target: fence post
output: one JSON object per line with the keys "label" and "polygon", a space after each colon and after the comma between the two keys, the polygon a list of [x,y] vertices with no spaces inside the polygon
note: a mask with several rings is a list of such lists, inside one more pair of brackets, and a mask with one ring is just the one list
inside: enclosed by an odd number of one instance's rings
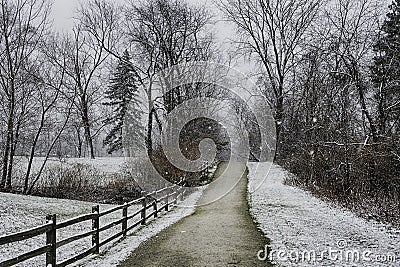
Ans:
{"label": "fence post", "polygon": [[169,209],[169,202],[170,188],[166,188],[168,189],[165,191],[167,191],[166,200],[165,211],[168,211]]}
{"label": "fence post", "polygon": [[51,222],[52,226],[51,230],[47,231],[46,234],[46,243],[47,245],[51,245],[51,249],[50,251],[46,253],[46,266],[49,266],[56,267],[56,215],[54,214],[55,215],[50,215],[46,216],[46,220],[48,223]]}
{"label": "fence post", "polygon": [[141,224],[144,225],[146,224],[146,194],[143,198],[142,202],[142,206],[141,219],[142,219]]}
{"label": "fence post", "polygon": [[122,212],[123,219],[122,224],[122,230],[123,236],[126,236],[127,234],[127,224],[128,208],[128,204],[126,203],[125,202]]}
{"label": "fence post", "polygon": [[178,186],[174,186],[173,190],[174,194],[174,205],[177,205],[178,196],[179,190]]}
{"label": "fence post", "polygon": [[95,215],[95,218],[92,219],[92,230],[95,230],[95,232],[92,237],[92,246],[96,248],[95,249],[94,254],[99,254],[99,205],[97,205],[92,207],[92,213],[96,214]]}
{"label": "fence post", "polygon": [[157,200],[158,199],[155,199],[153,203],[154,214],[154,218],[157,218],[158,216]]}

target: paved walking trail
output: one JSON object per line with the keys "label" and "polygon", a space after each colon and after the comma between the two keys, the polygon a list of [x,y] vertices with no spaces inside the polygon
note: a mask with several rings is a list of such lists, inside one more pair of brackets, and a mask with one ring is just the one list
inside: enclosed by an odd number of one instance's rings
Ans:
{"label": "paved walking trail", "polygon": [[221,176],[222,171],[227,167],[227,162],[219,166],[216,174],[219,178],[206,189],[199,203],[207,203],[238,181],[237,186],[225,196],[217,201],[207,205],[197,207],[195,213],[163,231],[157,236],[140,245],[126,260],[119,265],[123,267],[140,266],[210,266],[214,267],[225,266],[249,266],[271,266],[266,262],[258,261],[257,252],[265,247],[268,241],[257,228],[249,214],[247,200],[247,172],[242,176],[246,165],[241,163],[234,163],[232,167]]}

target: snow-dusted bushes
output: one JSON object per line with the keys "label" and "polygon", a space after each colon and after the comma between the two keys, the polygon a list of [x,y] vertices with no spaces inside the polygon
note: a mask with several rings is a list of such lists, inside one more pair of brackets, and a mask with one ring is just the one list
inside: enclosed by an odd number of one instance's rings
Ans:
{"label": "snow-dusted bushes", "polygon": [[73,199],[89,201],[97,201],[107,203],[122,203],[136,198],[140,196],[140,191],[133,179],[125,174],[117,172],[113,173],[105,173],[101,172],[94,166],[88,164],[76,163],[68,165],[58,165],[47,168],[43,173],[40,180],[31,192],[36,195],[51,197]]}
{"label": "snow-dusted bushes", "polygon": [[311,153],[303,153],[301,156],[293,157],[286,162],[286,167],[295,174],[286,182],[293,184],[302,186],[321,196],[330,198],[366,217],[399,224],[400,212],[400,162],[398,155],[400,151],[400,141],[388,144],[384,143],[366,146],[361,145],[354,145],[344,146],[336,144],[315,146]]}

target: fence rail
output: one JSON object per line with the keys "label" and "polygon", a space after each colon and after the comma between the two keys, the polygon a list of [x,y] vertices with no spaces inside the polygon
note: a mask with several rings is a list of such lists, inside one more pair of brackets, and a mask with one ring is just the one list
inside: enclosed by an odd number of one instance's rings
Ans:
{"label": "fence rail", "polygon": [[[0,263],[1,267],[13,266],[14,265],[41,255],[46,254],[46,266],[59,267],[63,267],[82,259],[92,254],[99,254],[99,249],[106,244],[118,238],[126,236],[129,231],[140,225],[146,225],[149,219],[158,217],[159,213],[169,211],[172,204],[176,204],[179,198],[183,199],[187,192],[186,189],[174,185],[149,193],[142,197],[125,204],[117,206],[101,212],[98,205],[92,207],[92,213],[83,215],[58,223],[56,215],[50,215],[46,216],[47,224],[17,233],[0,237],[0,245],[8,244],[33,238],[45,234],[46,236],[46,245],[40,248],[31,251]],[[91,236],[92,240],[91,248],[61,262],[57,262],[57,258],[56,254],[58,249],[66,245]],[[57,230],[87,221],[91,221],[91,231],[78,234],[59,241],[57,241]],[[118,211],[122,211],[121,218],[105,225],[100,226],[100,218]],[[100,241],[100,233],[120,225],[121,225],[121,230],[104,240]],[[128,216],[128,211],[129,207],[140,204],[141,208]],[[133,218],[140,216],[137,221],[133,221],[132,225],[128,226],[128,222],[132,222]],[[150,208],[152,210],[147,212]]]}

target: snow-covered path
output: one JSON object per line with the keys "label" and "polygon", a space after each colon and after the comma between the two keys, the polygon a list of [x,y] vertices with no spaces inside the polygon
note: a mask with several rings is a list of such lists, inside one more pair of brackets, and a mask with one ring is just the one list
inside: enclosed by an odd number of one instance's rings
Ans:
{"label": "snow-covered path", "polygon": [[[325,202],[300,189],[282,184],[287,174],[281,167],[267,163],[249,163],[249,200],[251,212],[259,224],[261,229],[271,241],[270,248],[270,259],[279,266],[400,266],[400,229],[392,229],[387,225],[359,218],[349,211]],[[260,253],[261,258],[264,253]]]}
{"label": "snow-covered path", "polygon": [[[121,263],[119,267],[147,266],[152,267],[189,267],[193,266],[200,267],[208,266],[213,267],[231,266],[240,267],[267,267],[271,264],[257,260],[257,251],[262,248],[267,241],[256,227],[248,211],[248,206],[246,202],[247,177],[243,174],[246,168],[245,163],[235,163],[229,164],[225,163],[219,164],[214,182],[209,185],[200,199],[195,213],[169,228],[139,247],[127,260]],[[231,188],[233,181],[238,181],[235,187],[224,195],[220,194],[227,188]],[[211,202],[217,196],[221,196],[218,200]]]}

